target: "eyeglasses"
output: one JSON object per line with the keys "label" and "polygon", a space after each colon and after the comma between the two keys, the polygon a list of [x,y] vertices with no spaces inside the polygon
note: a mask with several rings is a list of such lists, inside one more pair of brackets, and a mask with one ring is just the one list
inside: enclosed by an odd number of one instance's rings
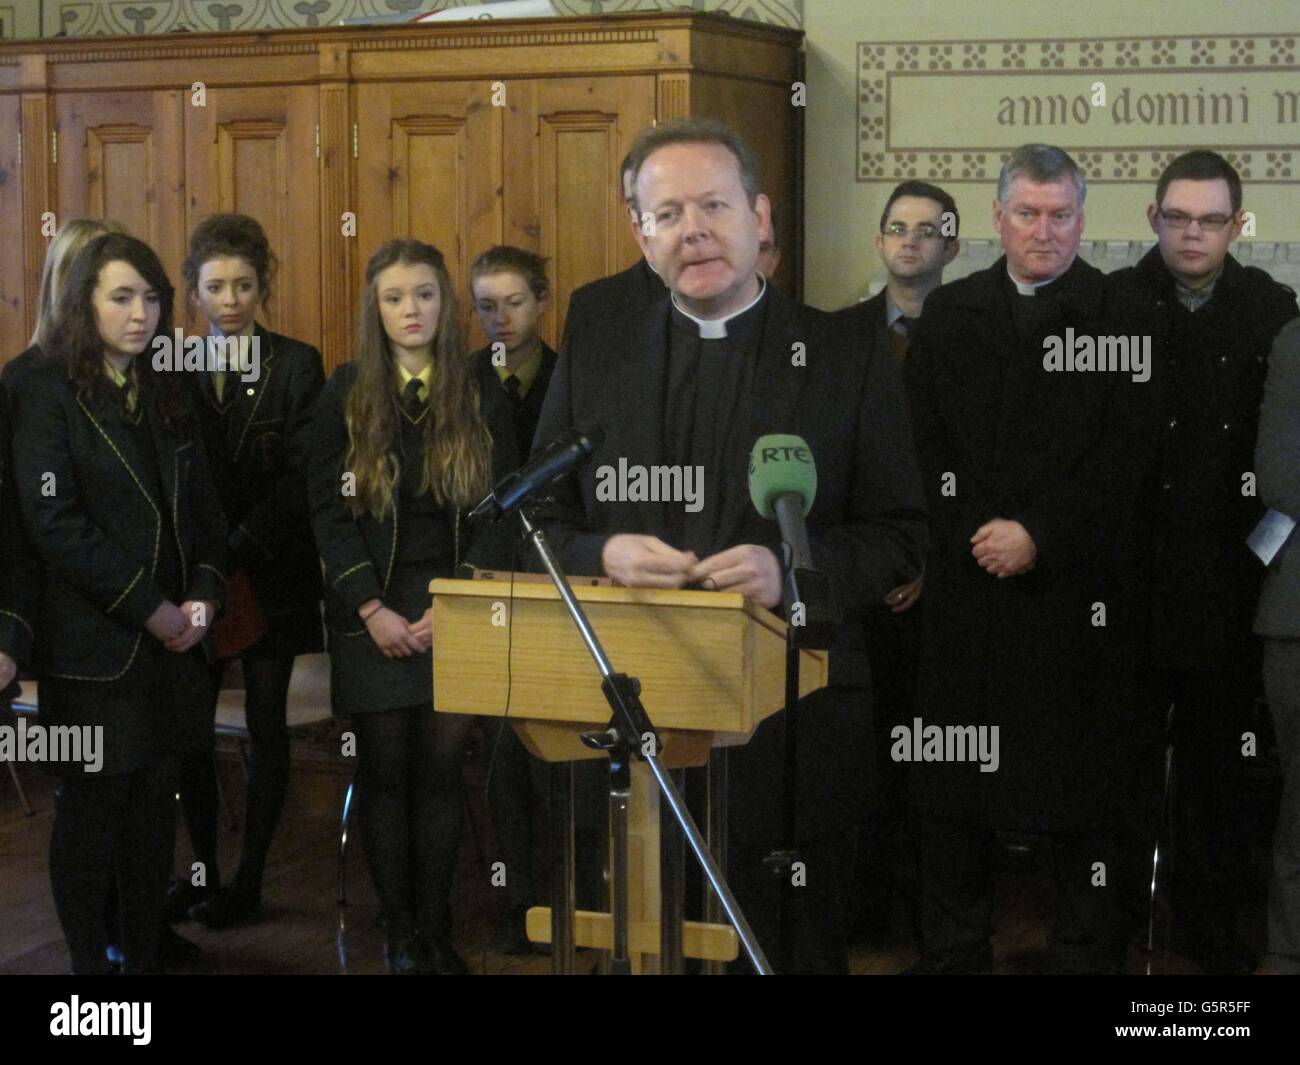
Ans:
{"label": "eyeglasses", "polygon": [[1194,221],[1198,223],[1201,229],[1207,232],[1216,232],[1221,230],[1232,221],[1234,217],[1215,214],[1199,217],[1191,216],[1183,212],[1159,210],[1159,215],[1172,229],[1185,229]]}
{"label": "eyeglasses", "polygon": [[884,228],[883,233],[896,238],[903,238],[912,233],[920,240],[926,241],[941,238],[942,234],[938,228],[930,224],[922,223],[910,229],[903,223],[895,222],[888,225]]}

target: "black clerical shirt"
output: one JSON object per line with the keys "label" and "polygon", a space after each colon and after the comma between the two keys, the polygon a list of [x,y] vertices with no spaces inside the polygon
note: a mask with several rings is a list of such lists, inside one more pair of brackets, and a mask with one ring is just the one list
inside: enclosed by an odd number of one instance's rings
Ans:
{"label": "black clerical shirt", "polygon": [[748,419],[741,412],[747,409],[753,371],[759,350],[768,300],[765,287],[757,301],[745,310],[705,331],[725,330],[725,335],[717,338],[702,337],[700,324],[672,303],[667,366],[667,387],[663,429],[666,463],[682,467],[703,466],[702,509],[691,513],[679,502],[665,507],[670,545],[681,550],[692,550],[701,559],[733,545],[721,543],[723,504],[729,493],[747,492],[747,469],[753,440],[746,438]]}

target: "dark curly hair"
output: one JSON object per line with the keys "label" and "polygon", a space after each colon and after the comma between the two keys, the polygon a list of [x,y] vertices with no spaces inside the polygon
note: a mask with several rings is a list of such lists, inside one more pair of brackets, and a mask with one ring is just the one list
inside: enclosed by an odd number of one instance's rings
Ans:
{"label": "dark curly hair", "polygon": [[213,258],[224,257],[236,257],[244,259],[255,270],[262,304],[269,302],[271,294],[271,282],[278,264],[263,229],[256,219],[243,214],[225,213],[210,216],[199,223],[191,234],[187,255],[182,264],[181,272],[186,293],[196,293],[202,266]]}

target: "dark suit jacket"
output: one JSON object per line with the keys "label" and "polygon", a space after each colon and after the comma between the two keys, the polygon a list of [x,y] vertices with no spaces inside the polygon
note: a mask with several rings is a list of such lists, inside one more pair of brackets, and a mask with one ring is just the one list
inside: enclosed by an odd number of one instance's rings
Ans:
{"label": "dark suit jacket", "polygon": [[[765,322],[750,396],[735,399],[750,438],[773,432],[796,433],[808,441],[817,467],[817,496],[807,521],[814,563],[830,577],[846,620],[830,653],[833,690],[865,684],[867,671],[858,611],[919,574],[926,533],[923,498],[913,452],[907,409],[896,367],[888,358],[864,358],[865,338],[854,323],[799,304],[769,285]],[[614,533],[641,533],[667,538],[669,503],[606,502],[596,499],[597,468],[620,461],[648,466],[665,462],[663,432],[670,308],[665,298],[632,317],[610,316],[600,333],[578,333],[559,360],[536,437],[549,440],[571,427],[604,427],[604,441],[576,475],[561,482],[545,518],[548,537],[569,574],[601,574],[603,544]],[[800,812],[802,834],[828,831],[829,817],[856,817],[855,792],[865,777],[865,760],[853,755],[855,734],[867,712],[865,691],[842,698],[820,723],[813,713],[800,748],[802,758]],[[734,826],[762,837],[780,823],[780,731],[785,714],[769,720],[733,763],[733,809],[747,812]],[[744,491],[728,493],[719,548],[750,542],[779,549],[778,526],[757,514]],[[806,366],[792,364],[796,343],[805,345]],[[621,353],[617,364],[610,365],[609,351]],[[746,469],[730,473],[743,484]]]}
{"label": "dark suit jacket", "polygon": [[[1255,456],[1259,494],[1264,505],[1300,520],[1300,319],[1292,319],[1277,336],[1269,360]],[[1293,639],[1300,636],[1300,537],[1294,533],[1267,570],[1254,627],[1256,633],[1273,638]]]}
{"label": "dark suit jacket", "polygon": [[1155,667],[1192,669],[1227,668],[1259,653],[1250,633],[1264,571],[1244,541],[1266,510],[1259,495],[1243,493],[1243,475],[1252,471],[1268,355],[1277,332],[1297,314],[1295,293],[1261,270],[1242,265],[1228,255],[1209,301],[1189,317],[1177,303],[1174,281],[1157,248],[1152,248],[1136,267],[1115,272],[1111,281],[1133,291],[1143,307],[1142,331],[1153,337],[1152,427],[1156,434],[1156,454],[1143,490],[1143,536],[1151,562],[1147,572],[1152,591],[1148,646]]}
{"label": "dark suit jacket", "polygon": [[232,380],[227,387],[234,392],[224,410],[217,405],[209,374],[195,374],[192,400],[200,418],[210,467],[230,530],[229,544],[236,566],[248,574],[259,609],[267,619],[277,652],[286,656],[323,650],[320,622],[321,577],[319,559],[311,531],[306,485],[307,433],[315,400],[325,382],[321,354],[315,347],[258,327],[260,373],[257,381]]}
{"label": "dark suit jacket", "polygon": [[43,358],[23,375],[13,398],[15,477],[25,526],[46,567],[38,617],[35,659],[38,674],[90,681],[112,681],[127,672],[147,634],[143,626],[166,596],[154,583],[165,512],[169,514],[177,540],[185,598],[223,603],[227,565],[225,520],[210,477],[198,427],[169,428],[151,415],[147,396],[141,396],[157,448],[163,497],[146,488],[137,447],[118,408],[78,393],[61,361]]}
{"label": "dark suit jacket", "polygon": [[657,274],[642,257],[630,267],[616,274],[588,283],[575,290],[570,297],[560,349],[564,350],[578,333],[591,330],[604,331],[611,319],[636,316],[642,308],[667,295],[667,288]]}
{"label": "dark suit jacket", "polygon": [[[518,408],[512,410],[512,419],[515,427],[517,451],[522,463],[531,452],[544,401],[558,357],[557,353],[543,342],[542,347],[542,362],[535,380]],[[509,400],[496,369],[491,362],[491,345],[476,352],[471,356],[475,373],[481,390],[489,392],[495,389]]]}
{"label": "dark suit jacket", "polygon": [[18,495],[13,473],[11,391],[23,373],[40,355],[39,349],[33,346],[8,362],[0,379],[0,649],[24,666],[30,665],[39,594],[43,577],[42,564],[21,522]]}
{"label": "dark suit jacket", "polygon": [[[1078,258],[1056,283],[1055,313],[1034,336],[1021,338],[1015,329],[1004,256],[989,268],[939,288],[928,296],[904,366],[930,515],[933,541],[926,565],[919,712],[924,724],[999,727],[1000,766],[982,774],[976,764],[923,763],[909,767],[913,798],[950,816],[1033,830],[1085,827],[1104,819],[1129,718],[1137,607],[1124,592],[1135,581],[1132,553],[1140,478],[1149,453],[1142,411],[1152,386],[1117,373],[1045,370],[1043,338],[1073,327],[1077,335],[1128,335],[1139,332],[1137,309],[1100,272]],[[1020,521],[1038,549],[1035,568],[1010,579],[990,576],[973,560],[969,538],[994,517]],[[1095,625],[1097,602],[1106,606],[1105,625]]]}
{"label": "dark suit jacket", "polygon": [[880,292],[864,301],[860,301],[835,312],[838,316],[861,322],[869,331],[873,342],[885,346],[888,340],[886,323],[887,307],[887,299],[886,290],[882,288]]}

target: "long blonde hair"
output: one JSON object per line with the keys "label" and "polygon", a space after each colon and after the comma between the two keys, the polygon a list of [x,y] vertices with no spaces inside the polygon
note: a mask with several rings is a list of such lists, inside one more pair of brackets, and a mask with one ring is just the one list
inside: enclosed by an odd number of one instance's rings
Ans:
{"label": "long blonde hair", "polygon": [[44,262],[37,304],[37,321],[29,344],[47,347],[59,311],[58,302],[71,264],[81,250],[97,237],[107,234],[126,235],[127,231],[122,224],[110,219],[73,218],[64,223],[49,244]]}
{"label": "long blonde hair", "polygon": [[420,490],[431,490],[439,505],[472,506],[490,485],[492,439],[480,411],[480,391],[474,377],[460,325],[455,291],[441,253],[433,246],[411,239],[391,240],[380,247],[368,263],[355,344],[354,360],[358,365],[357,379],[347,399],[348,448],[345,467],[356,475],[356,495],[348,499],[354,514],[367,513],[381,520],[393,507],[394,496],[401,473],[399,389],[396,363],[381,318],[377,289],[377,276],[391,265],[428,265],[433,270],[440,292],[439,322],[433,348],[434,381],[429,414],[423,421],[423,467]]}

